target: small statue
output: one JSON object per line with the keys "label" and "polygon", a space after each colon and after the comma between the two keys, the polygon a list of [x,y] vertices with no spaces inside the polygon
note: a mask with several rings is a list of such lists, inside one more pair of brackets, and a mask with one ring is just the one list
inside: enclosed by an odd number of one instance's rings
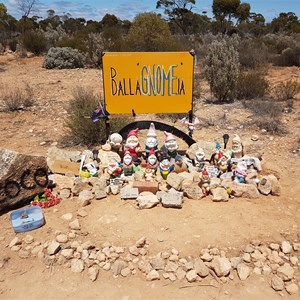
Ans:
{"label": "small statue", "polygon": [[220,152],[223,153],[223,151],[219,142],[217,140],[215,148],[213,151],[212,156],[211,154],[210,164],[217,166],[218,162],[218,157]]}
{"label": "small statue", "polygon": [[115,178],[120,177],[120,176],[122,172],[122,167],[121,169],[120,164],[115,158],[111,158],[108,163],[108,165],[106,169],[107,174],[110,176],[110,179],[114,179]]}
{"label": "small statue", "polygon": [[165,153],[163,153],[161,157],[161,161],[159,165],[160,169],[160,172],[163,179],[167,179],[168,174],[172,172],[174,169],[174,165],[170,163],[170,161],[167,154]]}
{"label": "small statue", "polygon": [[119,151],[122,145],[123,140],[122,136],[118,133],[114,133],[110,135],[107,142],[111,147],[111,150],[116,152],[120,152]]}
{"label": "small statue", "polygon": [[174,172],[178,174],[178,173],[187,172],[188,172],[188,168],[187,164],[183,161],[183,159],[181,155],[177,154],[177,156],[175,158]]}
{"label": "small statue", "polygon": [[89,178],[91,175],[86,166],[83,166],[79,174],[79,177],[82,178]]}
{"label": "small statue", "polygon": [[135,129],[130,131],[127,137],[125,145],[125,150],[129,151],[135,165],[137,165],[141,162],[140,161],[138,157],[138,151],[141,149],[139,141],[137,134],[139,130],[139,128],[137,128]]}
{"label": "small statue", "polygon": [[246,182],[247,170],[247,163],[244,161],[240,161],[237,163],[237,167],[233,170],[234,181],[240,183],[244,183]]}
{"label": "small statue", "polygon": [[146,181],[155,181],[155,178],[156,170],[151,168],[149,164],[148,163],[144,171],[144,177]]}
{"label": "small statue", "polygon": [[205,164],[205,154],[203,149],[202,148],[198,148],[198,149],[195,154],[195,157],[194,164],[197,168],[198,173],[199,172],[202,172],[204,168]]}
{"label": "small statue", "polygon": [[234,134],[234,136],[232,140],[232,147],[231,149],[232,153],[232,157],[235,158],[242,158],[244,154],[243,153],[243,146],[240,137],[236,134]]}
{"label": "small statue", "polygon": [[132,156],[131,156],[129,151],[125,151],[123,159],[123,172],[124,176],[130,176],[137,171],[141,169],[139,167],[134,165]]}
{"label": "small statue", "polygon": [[209,195],[210,191],[210,177],[208,172],[205,168],[202,172],[202,175],[200,179],[200,185],[202,190],[203,196],[204,197]]}
{"label": "small statue", "polygon": [[159,165],[159,164],[156,154],[155,156],[155,152],[154,148],[152,148],[149,153],[149,155],[147,159],[147,167],[155,171],[156,174],[157,169]]}
{"label": "small statue", "polygon": [[155,127],[154,123],[151,123],[148,132],[147,137],[145,141],[145,147],[146,157],[148,157],[151,150],[152,149],[154,149],[154,152],[157,153],[158,151],[158,141],[155,129]]}
{"label": "small statue", "polygon": [[220,152],[219,151],[218,158],[217,167],[219,168],[220,172],[220,174],[226,173],[228,170],[228,162],[229,158],[226,153]]}
{"label": "small statue", "polygon": [[166,135],[165,143],[164,145],[167,150],[167,152],[168,156],[172,159],[176,159],[175,158],[177,154],[178,145],[174,137],[171,133],[164,131],[165,137]]}

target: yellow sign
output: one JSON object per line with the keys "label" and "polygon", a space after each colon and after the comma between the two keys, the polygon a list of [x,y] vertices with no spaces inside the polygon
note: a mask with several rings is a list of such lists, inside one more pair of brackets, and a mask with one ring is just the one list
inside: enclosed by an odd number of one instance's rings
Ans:
{"label": "yellow sign", "polygon": [[192,109],[193,61],[193,56],[188,52],[105,52],[102,57],[103,67],[103,79],[106,109],[110,114],[126,114],[134,112],[137,114],[150,113],[186,113]]}

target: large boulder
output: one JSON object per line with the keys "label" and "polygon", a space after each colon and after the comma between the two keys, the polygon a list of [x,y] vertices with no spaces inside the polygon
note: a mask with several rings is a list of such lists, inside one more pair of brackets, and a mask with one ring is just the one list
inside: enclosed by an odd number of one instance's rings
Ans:
{"label": "large boulder", "polygon": [[251,184],[238,183],[229,179],[223,179],[221,185],[226,188],[230,188],[234,193],[234,196],[237,197],[241,197],[245,198],[252,199],[258,198],[260,194],[256,186]]}
{"label": "large boulder", "polygon": [[34,196],[43,192],[48,183],[48,170],[45,157],[21,154],[8,149],[0,148],[0,210],[9,209],[18,204],[24,203],[28,200],[33,198]]}

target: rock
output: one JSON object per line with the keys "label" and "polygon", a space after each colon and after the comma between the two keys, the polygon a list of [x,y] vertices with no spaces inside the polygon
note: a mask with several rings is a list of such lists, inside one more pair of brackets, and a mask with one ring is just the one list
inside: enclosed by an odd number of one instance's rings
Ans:
{"label": "rock", "polygon": [[67,243],[68,241],[68,236],[65,234],[60,234],[56,236],[56,241],[59,243]]}
{"label": "rock", "polygon": [[239,263],[241,264],[238,264],[237,268],[237,272],[240,279],[240,280],[244,281],[245,280],[249,277],[250,273],[250,268],[246,265],[243,263]]}
{"label": "rock", "polygon": [[141,272],[148,274],[152,269],[152,268],[149,262],[144,260],[142,260],[138,262],[138,267]]}
{"label": "rock", "polygon": [[218,188],[221,184],[221,180],[220,178],[216,178],[214,177],[210,179],[210,189],[212,190]]}
{"label": "rock", "polygon": [[203,197],[203,193],[202,190],[197,183],[194,183],[190,185],[185,187],[183,190],[184,195],[188,198],[191,199],[198,200],[202,198]]}
{"label": "rock", "polygon": [[176,190],[179,191],[181,190],[182,183],[184,179],[183,177],[182,177],[178,174],[174,173],[170,173],[168,176],[166,181],[168,185],[169,185]]}
{"label": "rock", "polygon": [[250,245],[246,245],[243,250],[243,252],[248,253],[253,253],[255,249]]}
{"label": "rock", "polygon": [[128,186],[124,187],[120,190],[120,195],[121,199],[127,200],[128,199],[136,199],[138,197],[139,193],[138,188],[126,187]]}
{"label": "rock", "polygon": [[[78,161],[78,157],[80,157],[80,151],[67,151],[63,149],[60,149],[55,146],[53,146],[49,148],[47,152],[47,162],[48,166],[52,173],[60,173],[55,171],[57,171],[57,167],[55,164],[56,161],[75,162],[73,161],[77,162]],[[78,175],[79,170],[78,172],[77,170],[77,174],[73,174],[76,175]]]}
{"label": "rock", "polygon": [[214,271],[218,277],[220,277],[225,276],[229,274],[231,269],[231,264],[229,260],[227,258],[223,257],[214,257],[213,261],[211,263],[211,267]]}
{"label": "rock", "polygon": [[291,245],[288,241],[283,241],[281,245],[281,249],[283,253],[287,254],[291,253],[291,252],[293,249]]}
{"label": "rock", "polygon": [[292,265],[296,266],[299,262],[299,260],[296,256],[292,256],[291,258],[290,256],[290,261]]}
{"label": "rock", "polygon": [[0,210],[9,209],[27,199],[32,198],[36,195],[44,192],[44,188],[47,186],[48,180],[47,164],[45,157],[21,154],[4,148],[0,148],[0,185],[1,189],[0,198]]}
{"label": "rock", "polygon": [[34,240],[33,236],[29,235],[26,235],[24,239],[24,242],[27,244],[31,244],[35,241]]}
{"label": "rock", "polygon": [[165,267],[165,271],[168,272],[176,272],[177,268],[178,270],[178,265],[176,263],[172,262],[168,262]]}
{"label": "rock", "polygon": [[111,269],[111,263],[107,262],[103,265],[103,270],[108,271]]}
{"label": "rock", "polygon": [[18,237],[14,237],[12,241],[10,242],[9,247],[10,248],[12,248],[14,246],[21,245],[22,243],[21,239]]}
{"label": "rock", "polygon": [[71,262],[71,271],[75,273],[81,273],[84,269],[84,262],[80,259],[72,259]]}
{"label": "rock", "polygon": [[129,251],[132,255],[137,256],[139,255],[139,251],[137,247],[135,246],[131,246],[130,248],[129,246]]}
{"label": "rock", "polygon": [[139,208],[144,209],[148,209],[153,207],[157,205],[159,202],[158,198],[153,193],[149,192],[143,192],[141,193],[140,193],[137,199],[139,207]]}
{"label": "rock", "polygon": [[271,182],[268,178],[268,176],[265,176],[261,178],[259,183],[258,184],[258,188],[259,192],[263,194],[264,195],[269,195],[271,193],[272,187]]}
{"label": "rock", "polygon": [[172,281],[176,281],[176,275],[173,273],[169,273],[169,280]]}
{"label": "rock", "polygon": [[125,262],[121,260],[116,260],[112,265],[111,270],[112,268],[112,271],[115,276],[120,275],[122,270],[127,266]]}
{"label": "rock", "polygon": [[147,277],[146,277],[148,281],[159,280],[160,278],[160,277],[159,273],[155,270],[151,270],[147,275]]}
{"label": "rock", "polygon": [[64,199],[68,199],[71,195],[71,191],[68,189],[64,189],[66,188],[62,189],[59,191],[59,197],[64,200]]}
{"label": "rock", "polygon": [[88,190],[84,190],[80,192],[78,198],[78,200],[82,202],[86,202],[92,200],[94,197],[93,192]]}
{"label": "rock", "polygon": [[282,291],[284,288],[284,283],[282,279],[275,275],[273,275],[271,279],[271,287],[276,291]]}
{"label": "rock", "polygon": [[105,254],[99,251],[100,252],[97,252],[96,258],[99,262],[103,262],[107,259],[106,258]]}
{"label": "rock", "polygon": [[120,186],[116,184],[111,184],[110,186],[110,190],[113,195],[116,195],[120,193]]}
{"label": "rock", "polygon": [[30,251],[28,250],[21,249],[18,254],[20,258],[25,259],[30,257]]}
{"label": "rock", "polygon": [[84,217],[86,217],[88,215],[86,211],[82,208],[80,208],[77,212],[77,216]]}
{"label": "rock", "polygon": [[224,188],[220,187],[216,188],[211,190],[212,194],[212,200],[215,202],[222,202],[220,201],[227,202],[229,200],[229,196],[227,192]]}
{"label": "rock", "polygon": [[294,251],[299,251],[300,249],[300,243],[293,243],[293,247]]}
{"label": "rock", "polygon": [[254,199],[259,197],[259,192],[255,185],[250,184],[238,183],[229,179],[224,179],[221,184],[223,187],[228,188],[228,187],[234,192],[234,196],[237,197],[241,197],[250,199]]}
{"label": "rock", "polygon": [[131,271],[130,268],[127,267],[121,270],[121,274],[123,277],[127,277],[131,275]]}
{"label": "rock", "polygon": [[96,200],[100,200],[106,198],[107,198],[107,194],[106,191],[102,190],[96,190],[95,192],[95,196]]}
{"label": "rock", "polygon": [[271,194],[275,196],[280,196],[281,194],[281,186],[277,178],[272,174],[270,175],[268,175],[268,181],[270,182],[271,186]]}
{"label": "rock", "polygon": [[286,290],[290,295],[298,293],[299,289],[298,285],[296,283],[292,283],[288,285],[285,287]]}
{"label": "rock", "polygon": [[285,263],[285,264],[277,269],[277,276],[279,276],[283,281],[287,281],[292,279],[294,275],[294,269],[287,263]]}
{"label": "rock", "polygon": [[177,191],[173,189],[172,191],[172,189],[168,192],[162,192],[161,197],[161,202],[163,207],[168,208],[182,208],[183,202],[183,193],[181,192],[177,192]]}
{"label": "rock", "polygon": [[197,274],[195,270],[191,270],[186,273],[186,278],[188,282],[195,282],[197,278]]}
{"label": "rock", "polygon": [[176,276],[178,279],[179,280],[183,280],[186,276],[186,272],[180,268],[178,268],[176,272]]}
{"label": "rock", "polygon": [[141,237],[140,239],[136,241],[135,245],[137,248],[141,248],[145,246],[146,242],[146,237]]}
{"label": "rock", "polygon": [[255,141],[252,141],[251,138],[244,138],[243,141],[243,151],[246,155],[251,157],[255,157],[261,160],[264,153],[264,146],[263,142],[259,140]]}
{"label": "rock", "polygon": [[116,159],[119,163],[121,160],[120,156],[116,152],[110,151],[105,151],[101,149],[100,148],[98,155],[98,157],[101,161],[101,167],[105,168],[106,167],[108,166],[108,162],[112,159]]}
{"label": "rock", "polygon": [[91,180],[93,180],[92,183],[94,187],[94,192],[96,192],[96,190],[105,190],[105,189],[107,186],[107,179],[103,176],[102,176],[99,178],[100,177],[96,178],[92,177],[89,179],[91,183]]}
{"label": "rock", "polygon": [[209,262],[214,258],[207,252],[205,252],[201,257],[201,259],[205,262]]}
{"label": "rock", "polygon": [[88,274],[89,278],[91,281],[95,281],[97,278],[99,273],[99,269],[95,267],[90,267],[88,270]]}
{"label": "rock", "polygon": [[279,244],[271,243],[269,246],[271,250],[277,250],[275,251],[279,250],[280,247]]}
{"label": "rock", "polygon": [[209,270],[207,266],[206,266],[202,260],[198,259],[199,260],[196,260],[194,264],[194,268],[196,272],[199,276],[203,278],[208,276],[209,274]]}
{"label": "rock", "polygon": [[60,249],[61,248],[59,243],[57,241],[53,240],[52,240],[47,248],[47,252],[49,255],[53,255],[57,253]]}
{"label": "rock", "polygon": [[73,258],[74,250],[75,249],[64,249],[62,250],[61,251],[61,255],[65,257],[67,259],[71,259]]}
{"label": "rock", "polygon": [[243,261],[247,263],[250,263],[251,261],[251,255],[248,253],[244,253],[242,259],[243,257]]}
{"label": "rock", "polygon": [[11,251],[18,252],[21,248],[21,246],[16,245],[11,247]]}
{"label": "rock", "polygon": [[156,257],[156,258],[151,259],[150,262],[151,267],[155,270],[164,270],[165,268],[165,261],[161,258]]}
{"label": "rock", "polygon": [[251,138],[252,141],[258,141],[259,139],[260,138],[256,135],[252,135]]}
{"label": "rock", "polygon": [[78,196],[81,192],[86,191],[90,191],[92,190],[92,186],[86,181],[84,181],[81,179],[77,180],[76,181],[73,187],[72,186],[72,191],[73,195]]}
{"label": "rock", "polygon": [[75,219],[75,220],[69,223],[69,228],[73,230],[80,230],[81,228],[80,224],[78,219]]}
{"label": "rock", "polygon": [[59,189],[67,189],[71,190],[74,184],[74,182],[75,178],[73,177],[66,176],[58,174],[54,174],[54,180]]}
{"label": "rock", "polygon": [[73,214],[71,213],[67,213],[61,216],[63,217],[60,217],[64,220],[68,221],[72,220],[73,216]]}
{"label": "rock", "polygon": [[230,260],[232,268],[235,269],[236,269],[239,264],[243,262],[243,258],[239,257],[232,257]]}

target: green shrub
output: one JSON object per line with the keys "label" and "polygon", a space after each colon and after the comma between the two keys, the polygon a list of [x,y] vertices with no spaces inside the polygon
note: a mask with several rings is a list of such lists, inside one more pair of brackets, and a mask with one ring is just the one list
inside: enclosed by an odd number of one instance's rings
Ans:
{"label": "green shrub", "polygon": [[47,69],[63,69],[80,68],[84,66],[84,57],[78,50],[71,48],[66,47],[64,48],[55,48],[53,47],[49,49],[48,53],[44,59],[43,67]]}
{"label": "green shrub", "polygon": [[236,95],[237,99],[252,99],[262,97],[268,92],[269,87],[269,83],[261,72],[253,71],[249,71],[251,72],[244,72],[240,73],[237,85],[236,91]]}
{"label": "green shrub", "polygon": [[283,82],[281,83],[276,86],[275,87],[273,91],[275,95],[276,99],[281,100],[286,100],[293,99],[296,94],[300,92],[300,85],[297,81],[293,80],[289,80],[285,82]]}
{"label": "green shrub", "polygon": [[[93,92],[86,88],[79,87],[73,91],[73,96],[67,108],[68,115],[65,121],[65,131],[64,142],[75,145],[78,144],[93,145],[106,142],[107,135],[106,132],[105,119],[101,119],[94,123],[90,117],[92,112],[94,111],[100,100]],[[110,132],[117,132],[130,122],[132,122],[132,118],[119,118],[115,117],[110,119]]]}
{"label": "green shrub", "polygon": [[281,55],[277,56],[275,59],[274,63],[279,66],[300,66],[300,46],[299,46],[292,48],[288,48],[282,51]]}
{"label": "green shrub", "polygon": [[206,78],[210,86],[211,91],[218,101],[222,102],[232,100],[234,95],[239,75],[239,58],[238,53],[230,41],[224,39],[220,41],[214,41],[209,47],[208,51],[208,55],[206,58],[207,65],[204,70]]}
{"label": "green shrub", "polygon": [[47,41],[45,37],[43,32],[37,31],[25,31],[21,36],[21,40],[22,44],[25,49],[26,50],[38,55],[46,51],[47,49]]}
{"label": "green shrub", "polygon": [[65,47],[76,49],[81,52],[84,53],[87,51],[86,42],[85,42],[87,37],[88,36],[86,36],[82,34],[77,34],[72,37],[68,37],[66,36],[59,40],[56,45],[58,47],[64,48]]}
{"label": "green shrub", "polygon": [[9,49],[14,52],[16,51],[17,47],[17,45],[18,43],[16,38],[13,38],[9,40],[8,43]]}

